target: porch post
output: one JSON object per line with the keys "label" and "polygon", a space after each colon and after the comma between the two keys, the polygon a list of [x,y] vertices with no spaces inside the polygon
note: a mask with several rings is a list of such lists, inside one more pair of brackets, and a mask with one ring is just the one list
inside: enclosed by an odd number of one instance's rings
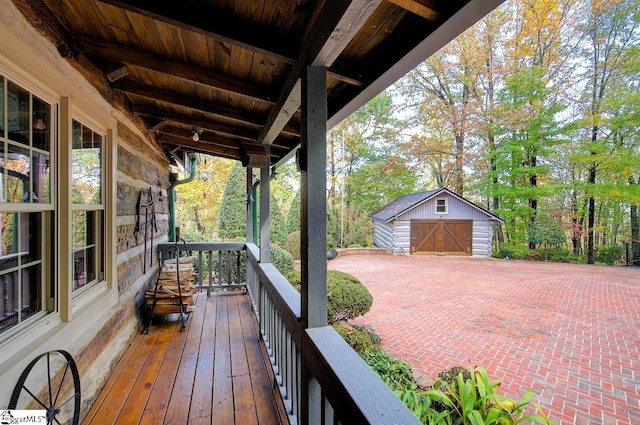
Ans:
{"label": "porch post", "polygon": [[[326,69],[322,67],[306,66],[302,69],[301,100],[302,119],[301,126],[302,140],[298,159],[301,173],[301,312],[304,328],[322,327],[327,325],[326,252],[326,140],[327,105],[326,96]],[[302,354],[302,404],[301,409],[302,423],[311,425],[321,423],[321,390],[317,382],[310,373],[305,361],[305,340],[303,337]]]}
{"label": "porch post", "polygon": [[247,207],[246,216],[246,243],[255,243],[253,236],[253,205],[255,201],[252,196],[253,182],[253,171],[251,167],[246,167],[246,197],[247,201],[246,203]]}
{"label": "porch post", "polygon": [[[270,223],[271,219],[270,214],[270,168],[268,164],[260,169],[260,236],[260,263],[270,263]],[[267,154],[269,154],[269,146],[266,146]]]}

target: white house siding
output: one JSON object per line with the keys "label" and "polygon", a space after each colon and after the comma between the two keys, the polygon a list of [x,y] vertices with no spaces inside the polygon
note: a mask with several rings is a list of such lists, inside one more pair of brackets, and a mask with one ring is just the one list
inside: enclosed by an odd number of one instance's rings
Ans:
{"label": "white house siding", "polygon": [[373,225],[374,226],[373,233],[374,246],[381,248],[393,248],[393,225],[385,222],[381,220],[374,220]]}

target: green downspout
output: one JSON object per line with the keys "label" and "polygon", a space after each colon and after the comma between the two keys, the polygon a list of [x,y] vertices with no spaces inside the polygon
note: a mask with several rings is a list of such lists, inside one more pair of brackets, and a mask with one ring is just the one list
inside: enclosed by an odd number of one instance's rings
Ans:
{"label": "green downspout", "polygon": [[198,155],[194,153],[190,153],[189,156],[191,160],[190,175],[185,179],[171,182],[168,190],[169,208],[169,242],[176,242],[176,229],[175,206],[175,187],[193,181],[196,175],[198,161]]}
{"label": "green downspout", "polygon": [[258,240],[258,223],[257,200],[257,188],[261,182],[257,181],[252,185],[252,195],[253,200],[252,205],[252,210],[253,232],[253,240],[254,244],[258,245],[259,241]]}

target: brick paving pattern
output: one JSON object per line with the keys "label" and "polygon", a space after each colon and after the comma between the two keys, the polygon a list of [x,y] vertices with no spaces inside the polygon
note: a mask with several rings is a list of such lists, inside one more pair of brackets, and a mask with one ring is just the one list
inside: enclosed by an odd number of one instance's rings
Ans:
{"label": "brick paving pattern", "polygon": [[469,257],[415,256],[340,256],[329,262],[329,268],[343,271],[358,277],[368,288],[375,299],[371,311],[355,321],[371,326],[382,339],[382,346],[388,353],[409,363],[417,374],[428,381],[436,377],[438,372],[456,365],[484,365],[491,378],[502,380],[500,393],[518,398],[531,389],[535,392],[534,398],[558,425],[640,425],[640,269],[519,261]]}

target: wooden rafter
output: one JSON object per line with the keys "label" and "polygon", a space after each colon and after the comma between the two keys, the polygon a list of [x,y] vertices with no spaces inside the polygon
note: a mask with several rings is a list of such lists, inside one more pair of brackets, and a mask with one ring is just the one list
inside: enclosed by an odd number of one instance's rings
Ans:
{"label": "wooden rafter", "polygon": [[170,2],[154,2],[107,0],[98,1],[159,21],[187,30],[207,36],[220,42],[237,46],[256,53],[262,54],[292,65],[296,63],[294,52],[298,49],[291,39],[287,41],[286,36],[275,36],[267,31],[260,31],[244,22],[238,20],[229,14],[223,12],[215,13],[211,10],[198,12],[190,8],[181,8]]}
{"label": "wooden rafter", "polygon": [[147,98],[175,105],[216,115],[245,123],[258,125],[264,121],[264,116],[253,112],[249,112],[232,106],[212,103],[198,97],[190,96],[165,90],[139,82],[128,80],[121,80],[113,84],[114,89],[130,94]]}
{"label": "wooden rafter", "polygon": [[133,112],[141,116],[149,118],[153,118],[167,122],[169,121],[177,123],[181,123],[187,126],[197,127],[204,130],[224,134],[236,139],[249,141],[256,140],[259,133],[260,126],[246,126],[232,125],[209,120],[193,118],[193,116],[166,109],[142,105],[134,105]]}
{"label": "wooden rafter", "polygon": [[240,95],[252,99],[271,104],[275,104],[276,92],[270,89],[251,82],[207,69],[172,60],[168,58],[153,54],[147,51],[108,41],[86,36],[78,36],[74,38],[75,46],[83,51],[86,55],[137,66],[188,80],[192,82],[219,90]]}
{"label": "wooden rafter", "polygon": [[434,1],[430,0],[386,0],[391,3],[396,5],[429,21],[435,21],[439,18],[439,13],[435,9]]}

